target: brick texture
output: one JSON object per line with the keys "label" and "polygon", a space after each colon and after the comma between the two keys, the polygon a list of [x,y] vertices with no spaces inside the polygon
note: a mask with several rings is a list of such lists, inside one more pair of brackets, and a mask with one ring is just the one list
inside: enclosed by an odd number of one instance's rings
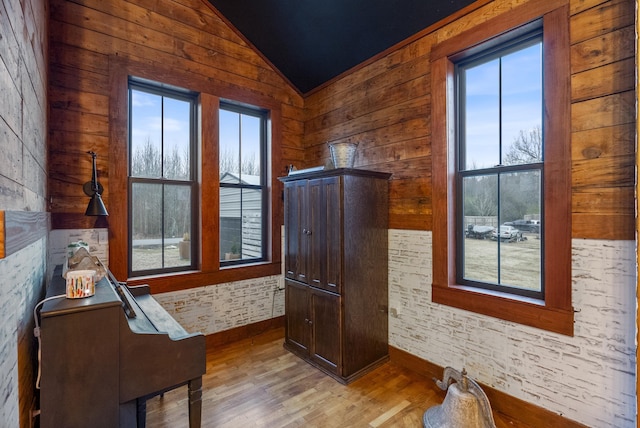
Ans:
{"label": "brick texture", "polygon": [[568,337],[432,303],[431,231],[390,230],[389,263],[390,345],[442,366],[465,367],[471,377],[515,397],[529,402],[591,427],[635,427],[635,307],[635,243],[631,241],[572,240],[572,296],[575,313],[575,336]]}
{"label": "brick texture", "polygon": [[284,315],[284,292],[282,275],[273,276],[213,285],[185,290],[154,295],[156,300],[189,332],[201,332],[207,335]]}

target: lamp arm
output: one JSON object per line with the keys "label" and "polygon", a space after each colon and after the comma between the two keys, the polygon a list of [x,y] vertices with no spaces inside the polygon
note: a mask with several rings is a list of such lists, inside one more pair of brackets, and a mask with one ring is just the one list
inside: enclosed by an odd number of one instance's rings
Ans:
{"label": "lamp arm", "polygon": [[95,193],[99,193],[97,174],[96,160],[97,154],[92,151],[86,152],[92,156],[92,189]]}

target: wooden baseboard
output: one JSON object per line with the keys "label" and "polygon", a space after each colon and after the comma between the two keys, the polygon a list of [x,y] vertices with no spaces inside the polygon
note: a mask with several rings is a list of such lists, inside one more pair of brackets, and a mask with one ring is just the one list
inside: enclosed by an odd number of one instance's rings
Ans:
{"label": "wooden baseboard", "polygon": [[[557,428],[586,428],[586,426],[540,407],[514,397],[483,384],[480,385],[487,396],[494,412],[499,413],[505,418],[524,425],[534,427]],[[442,379],[444,368],[399,349],[389,346],[389,350],[390,360],[395,363],[418,373],[430,379]]]}
{"label": "wooden baseboard", "polygon": [[217,347],[255,336],[256,336],[270,330],[284,327],[284,316],[278,317],[239,327],[223,331],[209,335],[205,337],[207,351],[213,350]]}

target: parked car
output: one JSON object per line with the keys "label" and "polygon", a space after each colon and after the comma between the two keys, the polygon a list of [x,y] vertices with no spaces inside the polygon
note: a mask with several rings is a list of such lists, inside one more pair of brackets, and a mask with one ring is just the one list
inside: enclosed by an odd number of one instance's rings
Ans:
{"label": "parked car", "polygon": [[538,233],[540,230],[540,220],[528,220],[520,219],[510,222],[505,222],[504,225],[511,226],[516,228],[521,231],[534,232]]}
{"label": "parked car", "polygon": [[469,238],[478,239],[489,239],[495,231],[495,228],[490,226],[484,226],[469,224],[465,232],[465,237]]}
{"label": "parked car", "polygon": [[523,236],[522,232],[514,227],[509,225],[503,224],[498,229],[494,231],[492,235],[492,239],[495,240],[499,239],[503,241],[507,241],[512,242],[519,241],[523,240]]}

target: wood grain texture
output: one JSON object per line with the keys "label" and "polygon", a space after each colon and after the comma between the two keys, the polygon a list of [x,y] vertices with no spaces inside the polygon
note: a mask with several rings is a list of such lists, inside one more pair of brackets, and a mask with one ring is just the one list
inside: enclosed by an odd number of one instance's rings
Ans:
{"label": "wood grain texture", "polygon": [[582,13],[576,14],[572,20],[571,33],[571,43],[574,44],[579,42],[597,37],[634,24],[635,10],[635,6],[633,1],[623,0],[611,0],[586,10]]}
{"label": "wood grain texture", "polygon": [[[49,86],[50,136],[49,184],[53,222],[59,228],[85,227],[88,223],[79,218],[86,208],[87,200],[82,193],[82,184],[90,178],[91,164],[86,152],[91,149],[99,154],[97,161],[99,179],[105,188],[103,198],[109,210],[110,258],[114,273],[121,280],[127,279],[127,77],[131,75],[187,88],[201,93],[202,122],[201,171],[202,242],[201,273],[180,276],[182,288],[243,278],[241,274],[219,269],[217,229],[217,107],[218,99],[225,98],[269,109],[272,134],[269,157],[272,166],[270,223],[272,234],[268,255],[272,263],[242,269],[246,278],[276,273],[280,258],[280,226],[282,222],[281,184],[274,179],[285,171],[285,164],[301,164],[303,157],[303,99],[283,77],[235,33],[207,2],[199,0],[179,0],[159,3],[151,0],[127,1],[78,0],[73,2],[54,0],[50,2],[50,63],[51,77]],[[161,279],[149,282],[154,292],[171,290],[171,281]]]}
{"label": "wood grain texture", "polygon": [[[193,73],[195,77],[217,83],[219,90],[217,95],[231,97],[238,88],[273,98],[276,103],[283,103],[289,106],[287,120],[298,121],[303,99],[249,47],[230,30],[226,25],[204,2],[196,1],[171,2],[158,5],[154,2],[103,2],[90,0],[78,2],[52,1],[51,6],[52,11],[51,100],[52,114],[61,119],[60,127],[65,124],[81,133],[96,132],[96,128],[84,120],[78,125],[79,113],[108,117],[105,103],[100,101],[93,107],[89,101],[90,97],[109,100],[108,58],[113,54],[123,59],[139,59],[150,64],[163,64]],[[298,145],[302,127],[293,124],[282,132],[295,138],[289,140]]]}
{"label": "wood grain texture", "polygon": [[19,211],[0,211],[0,258],[6,257],[19,251],[47,235],[50,227],[49,222],[49,213],[45,212]]}
{"label": "wood grain texture", "polygon": [[[189,70],[199,78],[217,82],[220,96],[228,96],[240,87],[281,101],[282,116],[274,174],[279,175],[289,163],[300,167],[326,163],[329,157],[326,141],[359,140],[358,167],[392,172],[395,180],[431,179],[423,166],[430,164],[430,130],[431,100],[429,59],[434,44],[495,18],[508,9],[500,4],[480,5],[414,38],[302,99],[242,40],[209,8],[202,10],[198,2],[186,0],[159,7],[152,1],[126,2],[116,7],[114,3],[84,0],[72,3],[52,2],[52,29],[52,66],[52,166],[50,184],[53,200],[52,213],[79,211],[84,204],[83,197],[77,197],[77,186],[86,180],[86,167],[70,173],[68,166],[78,164],[82,153],[93,146],[103,149],[109,144],[105,111],[109,88],[105,64],[109,55],[143,60],[152,66],[162,64]],[[571,2],[571,30],[572,110],[571,129],[576,133],[600,127],[614,127],[630,122],[633,75],[633,27],[629,11],[634,6],[631,0],[585,1]],[[391,197],[390,222],[396,228],[432,227],[429,195],[413,189]],[[521,1],[529,10],[532,3],[541,11],[558,1],[535,2]],[[110,178],[99,158],[99,171],[108,188]],[[279,204],[273,218],[278,217]]]}
{"label": "wood grain texture", "polygon": [[227,345],[257,336],[275,329],[283,329],[285,317],[280,315],[279,317],[273,318],[259,322],[238,327],[205,336],[207,352],[216,353],[221,346]]}
{"label": "wood grain texture", "polygon": [[[32,425],[32,410],[36,407],[37,395],[34,386],[36,378],[34,360],[37,345],[33,339],[33,316],[31,310],[43,294],[46,282],[43,276],[47,266],[47,245],[49,198],[47,182],[49,143],[47,133],[49,122],[47,99],[47,87],[50,75],[47,62],[49,57],[48,30],[49,1],[33,0],[1,0],[0,5],[0,96],[0,206],[0,258],[11,257],[0,262],[0,277],[10,291],[3,293],[2,376],[3,380],[2,421],[4,425],[27,427]],[[19,225],[14,236],[10,224],[13,220]],[[22,251],[18,250],[24,246],[30,246]],[[42,215],[42,223],[36,219]],[[41,243],[29,245],[37,240]]]}
{"label": "wood grain texture", "polygon": [[[636,409],[640,408],[640,394],[637,393],[640,389],[640,378],[637,374],[639,371],[639,366],[637,362],[640,355],[640,348],[636,347],[636,354],[635,352],[636,362],[635,369],[636,371]],[[640,339],[640,307],[636,307],[636,344]],[[640,122],[640,111],[636,108],[636,118],[635,141],[639,141],[640,137],[640,131],[637,124]],[[640,201],[637,196],[638,188],[637,182],[635,188],[634,208],[636,213],[640,212]],[[640,220],[636,214],[634,221],[634,225],[636,241],[637,242],[638,233],[640,230]],[[636,39],[635,60],[636,74],[638,69],[638,52],[640,52],[640,41]],[[636,274],[636,302],[640,297],[640,277]],[[636,149],[635,158],[637,171],[640,166],[640,155]],[[640,32],[640,20],[636,19],[635,28],[636,35]],[[636,104],[640,106],[640,92],[638,92],[636,83]],[[640,256],[640,246],[636,245],[636,261]]]}
{"label": "wood grain texture", "polygon": [[[630,0],[525,1],[496,1],[473,9],[442,26],[421,34],[408,43],[305,97],[305,166],[324,164],[329,157],[325,141],[347,141],[360,142],[355,166],[393,173],[390,189],[390,228],[433,230],[433,194],[438,186],[430,166],[447,160],[435,158],[432,152],[433,140],[443,136],[432,129],[433,117],[445,99],[429,81],[433,81],[434,61],[443,52],[467,47],[464,38],[456,37],[465,33],[490,35],[510,28],[508,21],[499,29],[495,26],[508,14],[516,22],[526,15],[530,20],[564,3],[569,5],[570,34],[562,42],[569,51],[567,76],[571,79],[562,84],[570,86],[571,116],[563,121],[564,139],[571,138],[571,172],[572,192],[583,191],[589,187],[582,172],[591,169],[595,176],[609,178],[598,187],[614,194],[616,188],[628,188],[629,169],[634,160],[635,118],[635,69],[634,2]],[[572,237],[596,237],[609,227],[599,223],[592,228],[580,221],[572,230]],[[628,218],[634,214],[627,206],[624,212],[608,213],[606,220],[626,225],[620,230],[628,230]],[[594,162],[587,166],[579,161],[616,155],[620,158]],[[591,212],[598,221],[604,221],[593,204]],[[616,239],[633,239],[631,235],[625,234]],[[406,185],[419,180],[420,186]],[[436,123],[442,123],[446,118],[438,117]],[[601,237],[612,235],[603,232]]]}
{"label": "wood grain texture", "polygon": [[635,81],[633,58],[628,58],[623,60],[619,61],[572,75],[571,82],[572,94],[571,94],[573,102],[578,102],[588,99],[600,97],[620,92],[631,91],[634,89]]}
{"label": "wood grain texture", "polygon": [[7,255],[6,247],[7,243],[6,244],[5,223],[5,211],[0,211],[0,259],[6,257]]}
{"label": "wood grain texture", "polygon": [[[423,413],[429,408],[441,404],[446,394],[435,385],[433,378],[442,378],[443,368],[391,347],[392,360],[348,385],[341,384],[283,349],[283,329],[279,328],[233,343],[207,350],[207,372],[203,378],[202,426],[225,428],[248,426],[289,427],[297,426],[314,427],[350,427],[411,428],[422,426]],[[537,407],[483,386],[490,400],[497,428],[551,427],[583,428],[583,426]],[[158,428],[180,428],[189,426],[184,387],[149,400],[147,404],[147,426]]]}

